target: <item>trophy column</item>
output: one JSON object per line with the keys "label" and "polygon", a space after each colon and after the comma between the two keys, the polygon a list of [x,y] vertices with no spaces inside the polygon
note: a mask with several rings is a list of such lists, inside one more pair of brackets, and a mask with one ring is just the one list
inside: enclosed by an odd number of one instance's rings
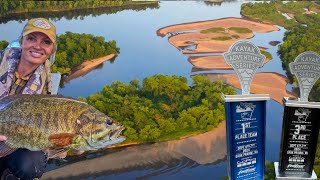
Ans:
{"label": "trophy column", "polygon": [[313,170],[319,130],[320,116],[320,102],[308,102],[308,97],[313,85],[318,79],[320,75],[320,56],[313,52],[304,52],[297,57],[294,62],[289,64],[291,73],[296,75],[299,84],[300,92],[300,96],[299,100],[284,98],[283,102],[285,106],[284,111],[281,142],[280,153],[280,162],[275,162],[276,179],[280,180],[287,179],[317,179],[317,177]]}
{"label": "trophy column", "polygon": [[265,146],[265,134],[266,112],[266,101],[270,99],[269,95],[250,95],[250,85],[255,72],[258,68],[263,66],[265,56],[261,54],[259,48],[249,41],[241,40],[233,44],[230,48],[228,52],[223,55],[227,63],[232,66],[240,80],[242,91],[242,95],[222,95],[225,102],[226,119],[227,141],[228,173],[229,180],[245,180],[249,179],[260,180],[264,179]]}

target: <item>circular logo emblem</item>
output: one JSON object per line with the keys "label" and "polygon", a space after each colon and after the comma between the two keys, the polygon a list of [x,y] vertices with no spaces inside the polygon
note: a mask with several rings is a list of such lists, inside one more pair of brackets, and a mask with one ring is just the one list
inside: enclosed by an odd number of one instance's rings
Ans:
{"label": "circular logo emblem", "polygon": [[47,21],[39,19],[40,20],[36,20],[33,24],[36,28],[37,27],[45,29],[50,29],[50,25]]}

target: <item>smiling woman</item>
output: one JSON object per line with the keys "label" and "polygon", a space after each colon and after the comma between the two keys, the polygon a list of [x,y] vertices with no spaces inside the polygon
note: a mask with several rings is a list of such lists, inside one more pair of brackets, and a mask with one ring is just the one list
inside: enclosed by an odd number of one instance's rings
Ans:
{"label": "smiling woman", "polygon": [[[50,64],[49,59],[54,58],[56,47],[56,30],[54,25],[46,19],[42,18],[30,19],[23,29],[19,41],[21,48],[8,48],[0,52],[0,100],[8,96],[16,94],[51,94]],[[27,149],[18,149],[10,154],[10,147],[3,142],[10,139],[10,137],[6,137],[0,134],[0,154],[7,154],[9,155],[3,157],[0,155],[0,173],[5,170],[1,175],[1,179],[5,179],[15,177],[22,179],[31,179],[41,177],[47,164],[47,157],[46,153],[50,154],[50,150],[46,149],[42,151],[31,151]]]}

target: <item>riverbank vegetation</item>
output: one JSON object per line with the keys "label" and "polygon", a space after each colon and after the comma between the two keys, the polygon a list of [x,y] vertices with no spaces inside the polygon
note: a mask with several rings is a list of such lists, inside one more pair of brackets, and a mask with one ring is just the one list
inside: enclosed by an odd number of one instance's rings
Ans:
{"label": "riverbank vegetation", "polygon": [[156,8],[159,8],[159,2],[138,1],[124,0],[102,1],[96,0],[92,0],[60,1],[19,1],[1,0],[0,5],[0,23],[5,23],[11,20],[20,20],[20,21],[36,17],[53,18],[57,21],[63,17],[67,19],[78,18],[82,18],[90,15],[95,16],[103,14],[114,14],[120,11],[128,9],[137,11]]}
{"label": "riverbank vegetation", "polygon": [[0,50],[1,50],[5,49],[8,45],[9,43],[7,41],[1,40],[0,43]]}
{"label": "riverbank vegetation", "polygon": [[121,122],[126,128],[123,134],[127,138],[127,142],[154,142],[175,139],[200,133],[211,130],[218,125],[221,121],[225,120],[224,113],[224,105],[221,94],[235,94],[235,90],[232,87],[223,85],[221,81],[217,82],[211,82],[205,77],[199,75],[192,77],[193,85],[189,86],[185,77],[159,75],[155,75],[144,79],[141,86],[138,80],[132,80],[129,84],[125,84],[118,81],[104,87],[102,91],[90,96],[84,100],[117,121]]}
{"label": "riverbank vegetation", "polygon": [[114,41],[105,42],[104,37],[100,36],[94,36],[90,34],[80,34],[76,33],[66,32],[66,33],[58,36],[57,39],[58,49],[54,63],[51,67],[51,71],[54,72],[58,71],[63,74],[70,72],[72,68],[78,66],[86,60],[94,59],[96,58],[105,56],[111,54],[118,54],[120,49],[116,47],[116,42]]}

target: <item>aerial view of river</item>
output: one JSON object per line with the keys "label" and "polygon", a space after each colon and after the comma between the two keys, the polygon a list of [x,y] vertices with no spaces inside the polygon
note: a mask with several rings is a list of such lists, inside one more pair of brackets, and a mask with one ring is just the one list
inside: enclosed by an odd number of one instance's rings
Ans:
{"label": "aerial view of river", "polygon": [[[125,10],[110,14],[104,14],[94,15],[86,14],[76,18],[61,18],[51,19],[56,26],[58,35],[68,31],[76,33],[86,33],[105,37],[106,40],[115,40],[120,50],[120,54],[112,61],[107,61],[85,75],[64,83],[64,86],[59,88],[59,94],[76,98],[80,96],[86,97],[101,90],[105,84],[110,84],[114,81],[120,81],[127,83],[137,78],[140,82],[145,78],[157,74],[185,76],[189,81],[193,74],[206,74],[225,73],[225,70],[213,70],[201,71],[193,70],[193,65],[188,61],[189,55],[184,54],[168,42],[168,35],[163,37],[157,35],[157,30],[170,25],[203,21],[232,17],[241,18],[240,9],[243,2],[233,1],[216,4],[199,1],[160,1],[158,8],[148,8],[144,10]],[[67,162],[57,160],[49,164],[48,172],[44,175],[44,179],[77,179],[81,178],[92,179],[186,179],[220,179],[227,176],[226,147],[225,136],[225,125],[221,124],[218,128],[210,132],[186,139],[159,143],[147,144],[111,149],[101,152],[84,154],[78,157],[67,159]],[[266,142],[266,161],[278,161],[281,135],[283,105],[273,99],[267,103]],[[255,33],[250,40],[259,46],[267,49],[272,55],[273,59],[257,72],[275,72],[281,75],[286,75],[281,65],[281,61],[277,53],[277,46],[269,45],[270,41],[282,41],[285,31],[283,27],[276,26],[281,30],[264,33]],[[0,25],[0,40],[12,41],[17,39],[26,21],[22,20],[11,20]],[[287,90],[291,90],[292,85],[288,84]]]}

